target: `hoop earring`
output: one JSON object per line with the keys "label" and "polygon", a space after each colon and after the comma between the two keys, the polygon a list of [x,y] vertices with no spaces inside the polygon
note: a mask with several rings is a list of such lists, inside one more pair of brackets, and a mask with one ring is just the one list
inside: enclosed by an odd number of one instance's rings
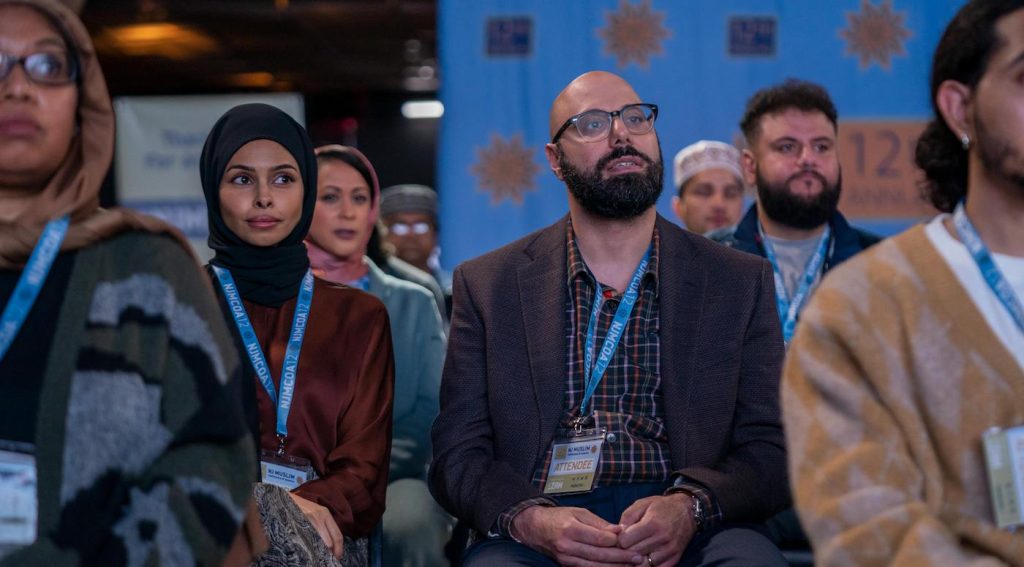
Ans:
{"label": "hoop earring", "polygon": [[960,137],[961,144],[964,151],[969,151],[971,144],[971,140],[967,133],[963,133]]}

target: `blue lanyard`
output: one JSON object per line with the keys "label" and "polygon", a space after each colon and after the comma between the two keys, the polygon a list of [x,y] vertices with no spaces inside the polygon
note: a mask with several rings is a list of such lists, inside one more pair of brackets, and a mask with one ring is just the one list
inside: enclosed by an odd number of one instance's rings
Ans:
{"label": "blue lanyard", "polygon": [[25,321],[46,280],[48,273],[56,258],[69,226],[69,217],[65,216],[49,222],[44,229],[32,253],[0,318],[0,360],[2,360]]}
{"label": "blue lanyard", "polygon": [[649,264],[652,247],[649,247],[639,264],[624,294],[605,337],[595,364],[594,357],[594,349],[596,344],[597,320],[603,305],[603,289],[595,278],[596,288],[595,296],[586,334],[584,367],[585,385],[584,395],[580,408],[580,415],[585,417],[587,406],[603,377],[610,363],[625,330],[629,318],[640,293],[640,284]]}
{"label": "blue lanyard", "polygon": [[270,373],[268,365],[230,272],[218,266],[213,266],[250,360],[261,384],[273,402],[277,404],[277,417],[276,432],[283,448],[284,440],[287,436],[287,422],[294,393],[299,356],[308,320],[313,293],[314,279],[311,271],[307,270],[301,284],[281,373],[281,396],[278,396]]}
{"label": "blue lanyard", "polygon": [[1003,275],[994,261],[989,250],[966,215],[964,203],[962,200],[957,206],[953,215],[954,225],[962,241],[965,245],[973,258],[988,285],[1003,305],[1020,330],[1024,333],[1024,307],[1010,284]]}
{"label": "blue lanyard", "polygon": [[368,291],[369,287],[369,275],[365,275],[361,277],[348,283],[349,286],[355,288],[360,289],[363,291]]}
{"label": "blue lanyard", "polygon": [[788,297],[778,261],[771,243],[765,234],[760,221],[758,221],[758,230],[767,258],[773,269],[776,297],[777,310],[782,326],[784,342],[788,345],[795,331],[799,313],[807,299],[816,278],[824,263],[831,240],[831,227],[827,225],[821,237],[820,244],[814,255],[808,260],[801,281],[792,299]]}

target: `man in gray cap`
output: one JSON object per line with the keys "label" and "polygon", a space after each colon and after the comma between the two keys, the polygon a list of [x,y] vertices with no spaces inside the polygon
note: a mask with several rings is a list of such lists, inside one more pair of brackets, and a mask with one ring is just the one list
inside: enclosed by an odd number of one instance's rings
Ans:
{"label": "man in gray cap", "polygon": [[451,274],[441,268],[439,261],[440,250],[437,241],[438,220],[437,209],[437,194],[432,188],[423,185],[403,184],[385,188],[382,192],[381,201],[381,219],[388,230],[386,240],[394,247],[399,258],[415,267],[432,275],[442,289],[447,301],[451,296]]}
{"label": "man in gray cap", "polygon": [[707,234],[713,231],[728,230],[738,222],[742,211],[744,188],[739,149],[724,142],[702,140],[688,146],[676,154],[674,161],[674,181],[678,194],[672,201],[674,211],[688,230],[701,234]]}

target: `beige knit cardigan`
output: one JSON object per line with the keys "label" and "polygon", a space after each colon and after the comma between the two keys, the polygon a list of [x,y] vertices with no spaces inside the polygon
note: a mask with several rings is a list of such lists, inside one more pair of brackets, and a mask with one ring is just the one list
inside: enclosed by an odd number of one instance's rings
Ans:
{"label": "beige knit cardigan", "polygon": [[1024,425],[1024,372],[994,333],[923,229],[919,225],[872,248],[828,274],[805,311],[787,355],[782,388],[783,413],[795,502],[803,525],[811,539],[818,565],[1024,565],[1024,530],[1015,534],[995,527],[980,439],[987,428]]}

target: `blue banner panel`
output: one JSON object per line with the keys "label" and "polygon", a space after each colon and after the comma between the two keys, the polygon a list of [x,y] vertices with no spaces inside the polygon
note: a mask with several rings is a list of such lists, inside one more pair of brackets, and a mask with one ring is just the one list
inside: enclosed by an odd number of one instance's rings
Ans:
{"label": "blue banner panel", "polygon": [[[577,75],[597,69],[615,72],[631,82],[642,100],[660,105],[657,128],[666,165],[680,148],[700,139],[740,142],[738,123],[748,97],[757,90],[792,76],[820,83],[830,91],[841,115],[840,152],[845,174],[843,209],[849,206],[852,218],[886,233],[893,233],[929,214],[914,198],[910,144],[931,113],[927,84],[932,52],[944,28],[963,0],[570,0],[439,0],[439,47],[443,77],[442,100],[446,109],[441,132],[438,172],[443,260],[448,268],[509,242],[553,221],[567,212],[566,188],[554,176],[544,155],[550,105],[559,91]],[[667,174],[658,210],[671,219],[671,174]]]}

